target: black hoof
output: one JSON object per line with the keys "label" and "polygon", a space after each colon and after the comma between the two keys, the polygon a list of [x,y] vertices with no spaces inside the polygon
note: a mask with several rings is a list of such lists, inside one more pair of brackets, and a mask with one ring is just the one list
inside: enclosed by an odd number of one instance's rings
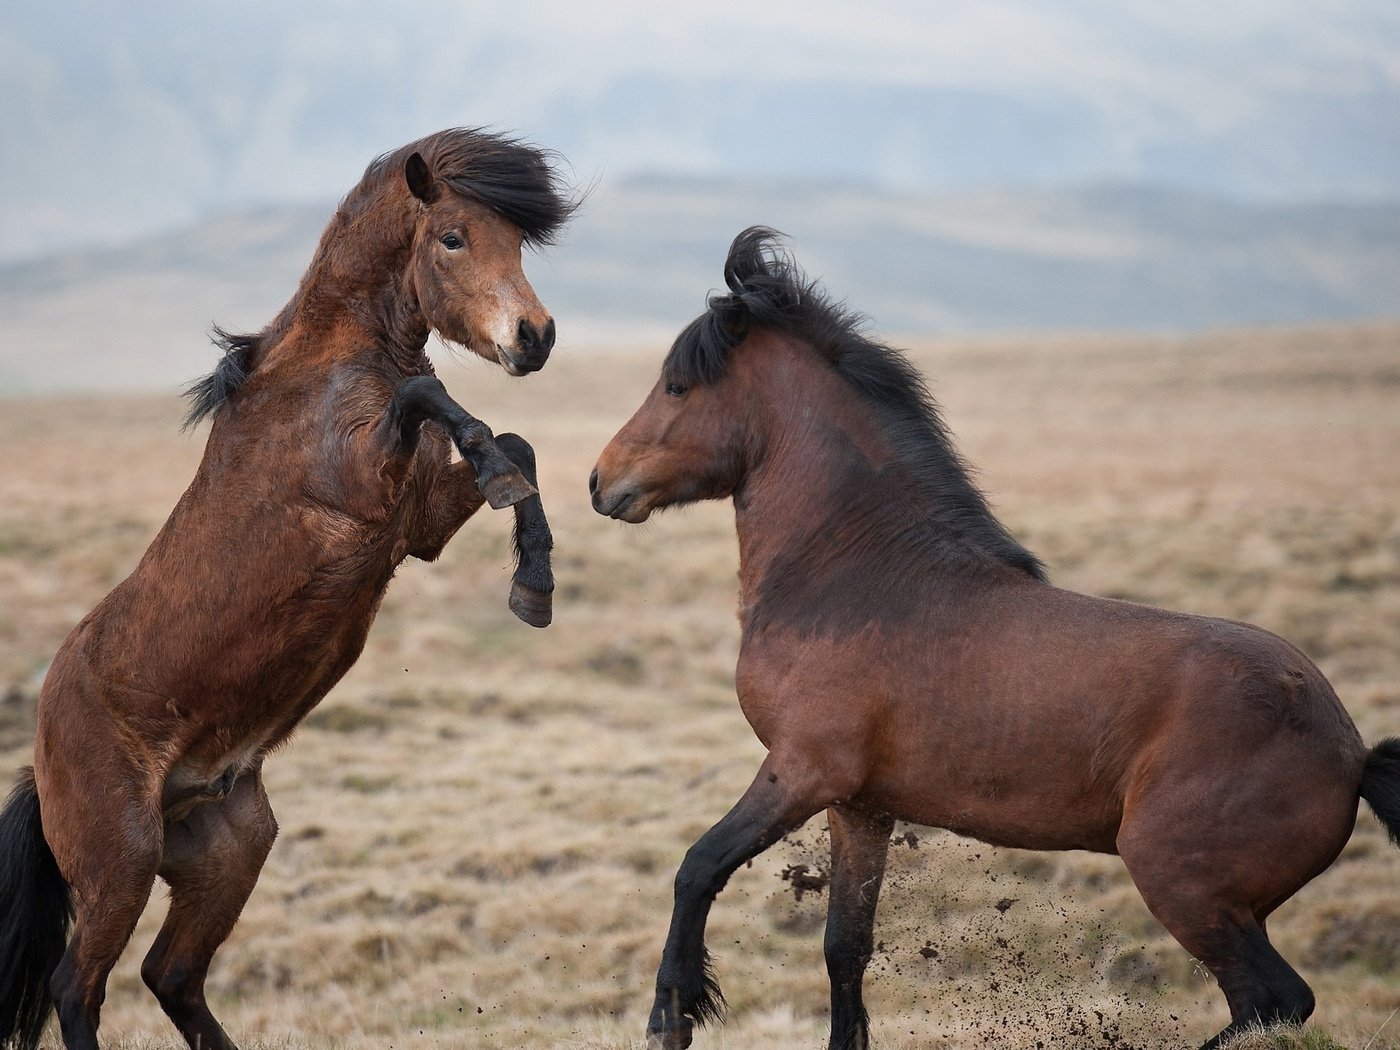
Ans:
{"label": "black hoof", "polygon": [[482,493],[491,507],[498,510],[515,505],[537,494],[538,490],[532,485],[517,470],[491,478],[482,485]]}
{"label": "black hoof", "polygon": [[523,622],[533,627],[542,628],[549,626],[552,621],[552,594],[536,590],[517,581],[512,584],[508,605],[512,612]]}

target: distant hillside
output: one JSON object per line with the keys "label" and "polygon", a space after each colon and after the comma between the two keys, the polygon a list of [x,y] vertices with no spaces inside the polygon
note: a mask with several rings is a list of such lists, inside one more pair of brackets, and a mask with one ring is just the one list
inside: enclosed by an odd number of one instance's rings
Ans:
{"label": "distant hillside", "polygon": [[[1317,322],[1400,315],[1400,204],[1257,206],[1139,187],[1105,186],[1074,190],[1013,190],[915,195],[806,183],[642,179],[598,187],[561,245],[526,261],[532,280],[559,320],[563,341],[577,346],[666,339],[701,308],[708,290],[718,286],[727,242],[744,226],[759,223],[783,229],[802,265],[887,334],[1063,329],[1152,330]],[[328,205],[261,210],[202,223],[182,232],[118,248],[70,254],[0,269],[0,393],[30,389],[172,387],[208,369],[214,357],[203,336],[213,321],[232,328],[258,328],[288,299],[332,208]]]}
{"label": "distant hillside", "polygon": [[985,185],[1080,185],[1102,180],[1167,185],[1254,201],[1387,199],[1400,184],[1400,7],[1393,0],[1164,4],[1157,0],[1002,0],[996,3],[855,5],[837,0],[811,0],[798,8],[733,0],[668,5],[665,18],[639,17],[639,5],[536,0],[528,5],[415,0],[392,5],[324,0],[242,0],[235,4],[183,4],[160,0],[66,0],[61,4],[0,4],[0,259],[34,258],[56,243],[113,244],[264,201],[314,202],[343,191],[377,154],[437,128],[473,123],[511,129],[563,153],[583,181],[661,171],[727,178],[848,180],[926,192]]}

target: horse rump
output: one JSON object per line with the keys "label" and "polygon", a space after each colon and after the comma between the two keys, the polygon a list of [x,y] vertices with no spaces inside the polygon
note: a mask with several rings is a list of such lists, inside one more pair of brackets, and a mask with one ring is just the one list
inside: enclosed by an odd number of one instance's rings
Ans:
{"label": "horse rump", "polygon": [[43,833],[38,796],[32,768],[25,767],[0,814],[0,1046],[12,1050],[35,1050],[52,1007],[48,981],[62,957],[74,915],[70,889],[60,872]]}

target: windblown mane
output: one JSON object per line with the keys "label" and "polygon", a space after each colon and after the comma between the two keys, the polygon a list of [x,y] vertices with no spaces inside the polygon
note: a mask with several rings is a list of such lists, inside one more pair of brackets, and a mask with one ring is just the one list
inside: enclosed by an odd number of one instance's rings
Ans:
{"label": "windblown mane", "polygon": [[[342,200],[306,273],[314,273],[321,257],[328,249],[329,233],[345,219],[359,215],[375,203],[391,180],[402,179],[405,163],[414,151],[421,154],[431,172],[458,193],[479,201],[522,229],[525,244],[536,247],[551,244],[581,202],[566,187],[558,167],[559,155],[511,137],[478,128],[456,128],[433,134],[374,159],[357,185]],[[231,334],[215,326],[211,339],[225,354],[212,373],[190,384],[184,392],[191,402],[183,425],[189,429],[217,410],[240,387],[259,361],[262,349],[281,336],[303,289],[264,330],[250,334]]]}
{"label": "windblown mane", "polygon": [[376,187],[387,179],[401,179],[406,161],[415,151],[422,155],[432,173],[462,195],[476,199],[520,228],[528,245],[537,247],[551,244],[580,203],[567,190],[558,169],[559,155],[514,138],[477,128],[461,128],[439,132],[380,156],[369,165],[359,187]]}
{"label": "windblown mane", "polygon": [[829,298],[778,244],[779,234],[768,228],[750,227],[735,237],[723,271],[729,294],[713,294],[706,310],[680,333],[663,364],[663,375],[682,385],[710,384],[724,375],[732,349],[744,340],[749,326],[771,327],[797,336],[825,356],[840,376],[878,411],[898,457],[907,466],[916,488],[930,495],[931,516],[942,530],[1042,581],[1046,576],[1039,560],[1016,541],[994,515],[955,446],[923,378],[901,351],[867,337],[863,332],[866,319]]}

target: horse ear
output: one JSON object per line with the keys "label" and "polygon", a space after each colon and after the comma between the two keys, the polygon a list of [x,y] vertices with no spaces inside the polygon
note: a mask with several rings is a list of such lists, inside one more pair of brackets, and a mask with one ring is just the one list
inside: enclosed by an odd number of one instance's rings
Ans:
{"label": "horse ear", "polygon": [[425,160],[419,152],[414,152],[408,159],[405,166],[405,175],[408,186],[413,195],[424,203],[432,203],[438,195],[438,188]]}

